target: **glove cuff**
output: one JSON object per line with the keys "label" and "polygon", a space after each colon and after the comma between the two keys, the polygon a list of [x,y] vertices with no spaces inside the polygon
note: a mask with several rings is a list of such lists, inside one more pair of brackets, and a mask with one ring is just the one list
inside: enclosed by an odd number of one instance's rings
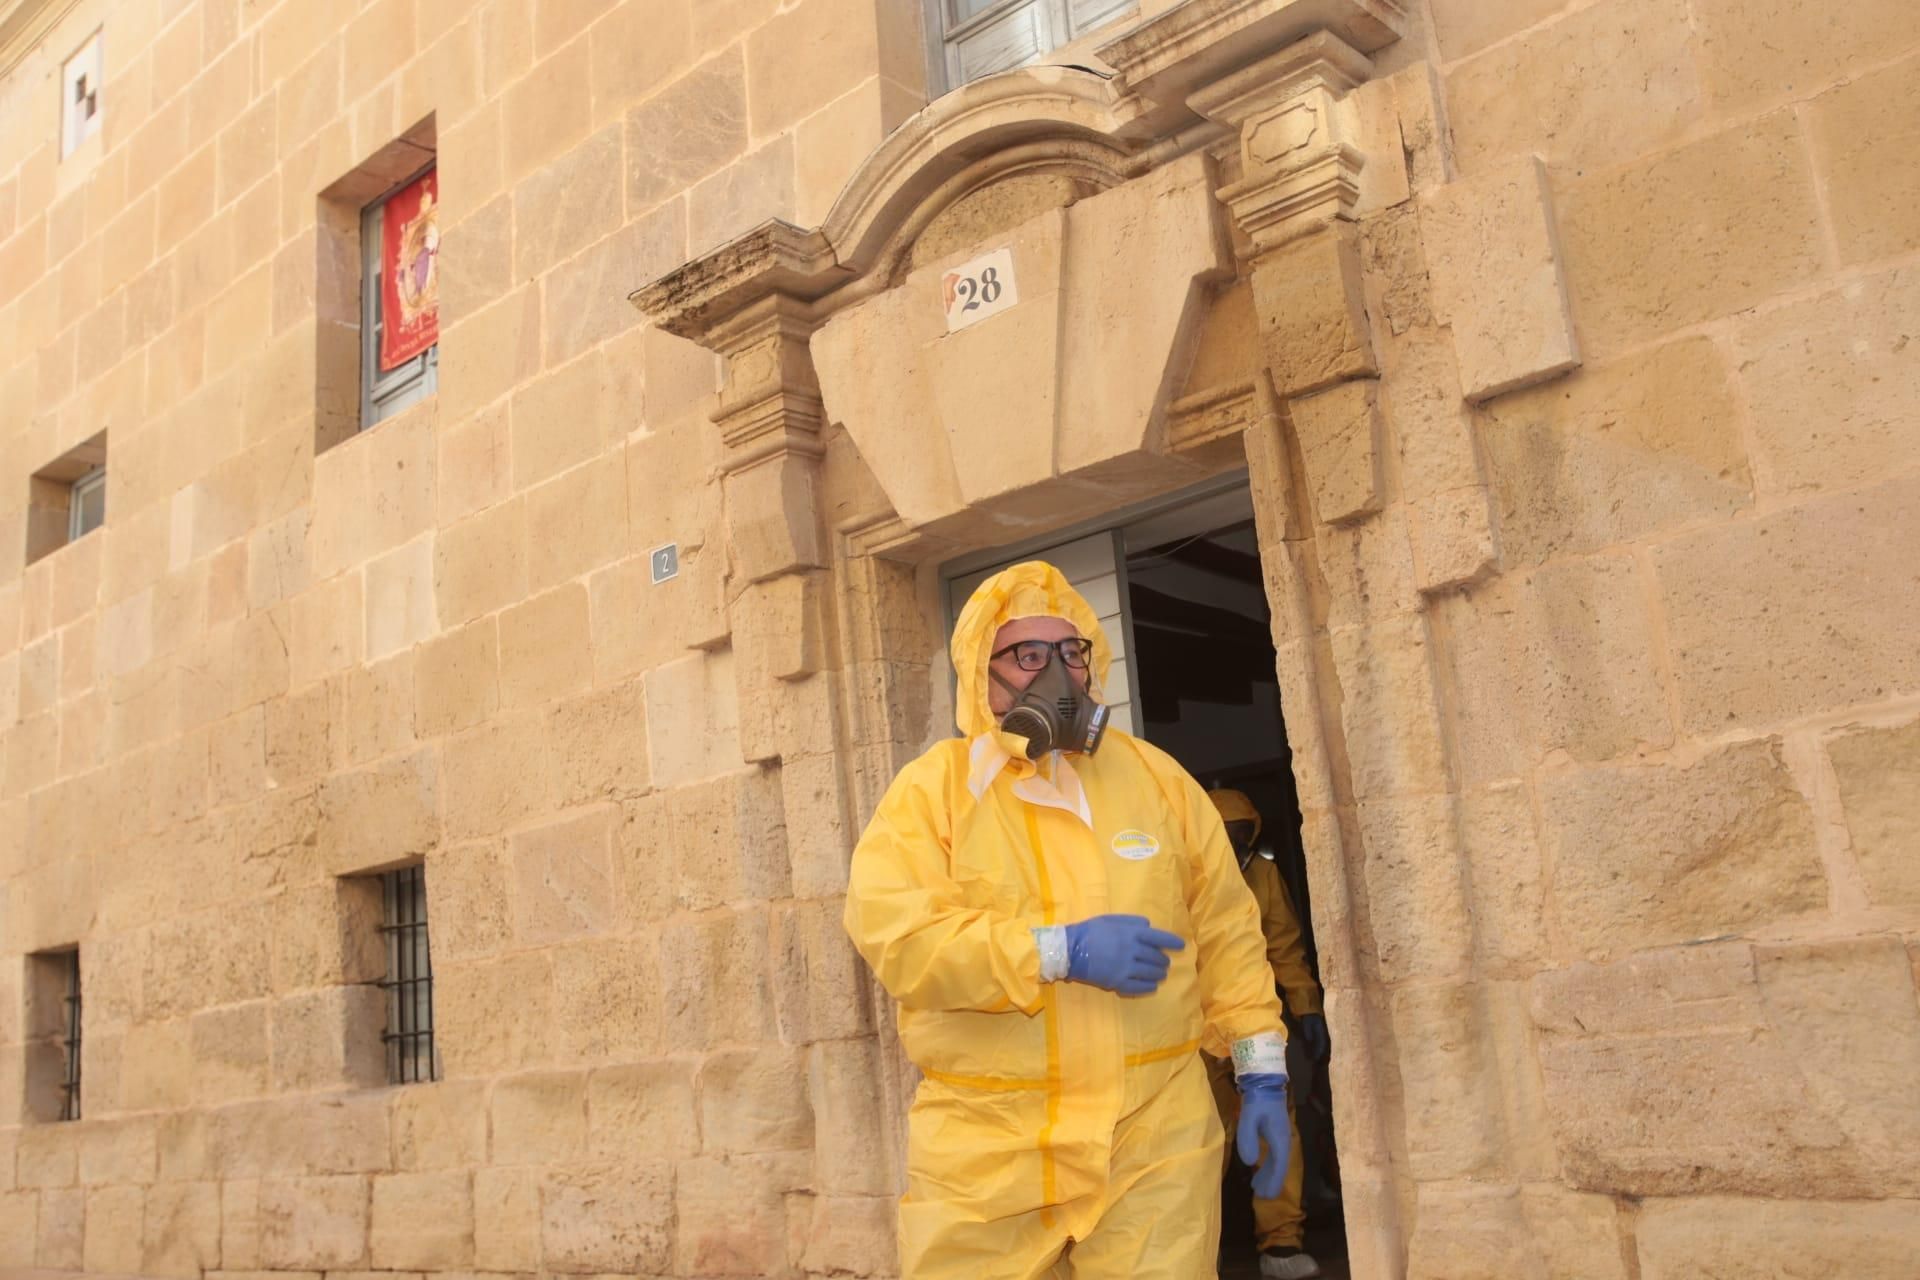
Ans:
{"label": "glove cuff", "polygon": [[1284,1079],[1287,1074],[1285,1036],[1276,1032],[1266,1032],[1236,1040],[1232,1046],[1232,1058],[1236,1080],[1255,1075],[1276,1075]]}
{"label": "glove cuff", "polygon": [[1039,951],[1040,971],[1040,981],[1049,983],[1064,980],[1068,975],[1071,963],[1065,925],[1032,927],[1032,932]]}

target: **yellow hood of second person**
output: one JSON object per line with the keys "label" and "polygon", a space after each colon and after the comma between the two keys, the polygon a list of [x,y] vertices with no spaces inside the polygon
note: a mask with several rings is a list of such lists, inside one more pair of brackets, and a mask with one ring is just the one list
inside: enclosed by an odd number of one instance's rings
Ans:
{"label": "yellow hood of second person", "polygon": [[[970,739],[982,733],[997,732],[997,719],[990,709],[988,668],[998,628],[1013,620],[1031,617],[1059,617],[1071,623],[1083,638],[1093,641],[1091,694],[1099,698],[1111,665],[1111,647],[1092,608],[1055,567],[1041,560],[1019,563],[990,577],[976,588],[958,617],[949,650],[957,678],[956,719],[959,731]],[[1003,745],[1015,756],[1024,753],[1025,739],[1007,733]]]}

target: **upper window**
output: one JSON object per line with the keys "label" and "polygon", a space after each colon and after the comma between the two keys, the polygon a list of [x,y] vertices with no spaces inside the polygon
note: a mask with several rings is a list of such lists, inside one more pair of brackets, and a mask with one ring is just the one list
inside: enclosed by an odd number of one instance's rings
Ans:
{"label": "upper window", "polygon": [[102,62],[100,32],[95,32],[62,66],[62,157],[69,155],[100,128],[101,106],[99,95]]}
{"label": "upper window", "polygon": [[366,207],[362,214],[361,421],[362,430],[392,416],[434,392],[437,386],[438,287],[437,256],[439,244],[436,170],[430,165]]}
{"label": "upper window", "polygon": [[73,482],[70,495],[68,541],[75,541],[103,524],[105,516],[106,488],[106,472],[104,466],[97,466]]}
{"label": "upper window", "polygon": [[942,88],[951,89],[987,75],[1036,62],[1055,49],[1135,10],[1138,0],[926,0],[931,7],[929,30],[940,33],[933,71]]}
{"label": "upper window", "polygon": [[106,516],[107,482],[107,433],[102,431],[31,475],[28,496],[27,563],[32,563],[102,526]]}

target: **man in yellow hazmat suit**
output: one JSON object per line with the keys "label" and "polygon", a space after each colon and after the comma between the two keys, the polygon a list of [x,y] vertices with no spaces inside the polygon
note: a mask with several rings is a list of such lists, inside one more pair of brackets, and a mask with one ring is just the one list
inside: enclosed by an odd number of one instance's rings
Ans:
{"label": "man in yellow hazmat suit", "polygon": [[[1308,965],[1300,923],[1285,882],[1273,862],[1254,851],[1262,820],[1251,800],[1238,790],[1218,789],[1207,793],[1222,818],[1245,879],[1258,906],[1270,969],[1299,1030],[1302,1047],[1317,1060],[1327,1047],[1321,992]],[[1253,1199],[1253,1214],[1262,1275],[1267,1280],[1305,1280],[1322,1274],[1316,1260],[1302,1249],[1304,1164],[1291,1096],[1287,1110],[1293,1152],[1280,1195]],[[1210,1075],[1223,1118],[1230,1123],[1239,1105],[1230,1070],[1218,1060],[1209,1059]]]}
{"label": "man in yellow hazmat suit", "polygon": [[1215,1274],[1223,1135],[1198,1048],[1234,1060],[1242,1097],[1235,1142],[1264,1194],[1276,1193],[1288,1162],[1283,1026],[1257,914],[1218,816],[1202,790],[1168,755],[1107,725],[1097,695],[1111,656],[1093,611],[1052,566],[1030,561],[988,578],[965,606],[952,637],[960,737],[936,745],[896,776],[854,853],[844,922],[855,944],[897,1002],[902,1044],[924,1075],[909,1118],[908,1183],[898,1218],[903,1275],[913,1280],[1078,1277],[1190,1278]]}

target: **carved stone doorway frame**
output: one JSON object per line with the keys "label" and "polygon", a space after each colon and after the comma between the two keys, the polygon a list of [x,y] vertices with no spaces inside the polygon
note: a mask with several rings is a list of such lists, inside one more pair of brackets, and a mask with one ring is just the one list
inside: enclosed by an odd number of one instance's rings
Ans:
{"label": "carved stone doorway frame", "polygon": [[[1449,787],[1425,627],[1417,615],[1377,616],[1339,548],[1362,541],[1390,498],[1379,408],[1380,372],[1365,302],[1355,209],[1408,178],[1397,105],[1368,57],[1400,36],[1404,19],[1396,0],[1188,0],[1100,49],[1115,76],[1040,67],[989,78],[940,99],[894,133],[864,164],[818,230],[773,222],[633,293],[633,302],[665,329],[721,353],[727,370],[717,409],[731,563],[727,596],[745,755],[801,779],[849,846],[895,770],[950,727],[938,720],[944,640],[934,599],[937,566],[955,556],[1021,540],[1245,465],[1252,487],[1337,1059],[1333,1073],[1354,1274],[1395,1278],[1405,1271],[1406,1127],[1393,1019],[1379,975],[1448,977],[1465,960],[1426,953],[1382,957],[1380,931],[1359,919],[1382,848],[1366,849],[1357,815],[1365,799],[1445,797]],[[973,328],[948,330],[938,291],[945,271],[998,248],[1021,264],[1019,306]],[[1483,491],[1440,495],[1452,522],[1413,571],[1422,591],[1475,577],[1492,552]],[[897,1124],[911,1087],[883,992],[863,981],[886,1121]],[[860,972],[826,909],[798,943],[811,979],[838,982]],[[1401,867],[1393,890],[1441,922],[1466,915],[1459,878]],[[969,393],[999,374],[989,408]]]}

